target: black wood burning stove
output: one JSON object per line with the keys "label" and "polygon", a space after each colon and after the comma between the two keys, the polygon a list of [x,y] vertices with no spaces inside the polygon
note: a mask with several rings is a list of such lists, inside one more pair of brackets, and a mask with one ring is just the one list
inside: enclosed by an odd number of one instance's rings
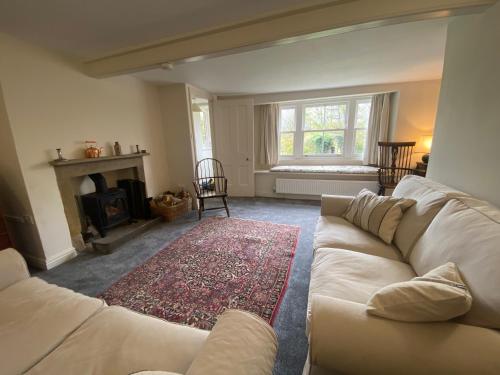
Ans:
{"label": "black wood burning stove", "polygon": [[145,183],[139,180],[135,179],[122,179],[117,181],[117,186],[120,188],[125,190],[128,198],[128,206],[131,217],[135,219],[150,219],[151,214],[149,208],[149,203],[146,198],[146,194]]}
{"label": "black wood burning stove", "polygon": [[84,212],[90,219],[102,238],[106,236],[107,230],[122,223],[130,221],[131,217],[128,208],[126,191],[120,188],[108,188],[105,178],[102,174],[97,173],[89,175],[95,185],[96,189],[95,193],[86,194],[81,196],[82,205]]}

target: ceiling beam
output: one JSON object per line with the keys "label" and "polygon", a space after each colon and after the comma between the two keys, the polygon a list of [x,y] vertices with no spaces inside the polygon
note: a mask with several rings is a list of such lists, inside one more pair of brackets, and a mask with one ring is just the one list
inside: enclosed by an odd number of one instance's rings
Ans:
{"label": "ceiling beam", "polygon": [[297,8],[284,12],[268,14],[266,16],[224,26],[176,36],[153,43],[122,50],[84,63],[85,73],[95,77],[105,77],[157,68],[166,63],[177,64],[267,47],[357,30],[399,23],[470,13],[479,12],[494,4],[496,0],[338,0],[322,2],[313,6]]}

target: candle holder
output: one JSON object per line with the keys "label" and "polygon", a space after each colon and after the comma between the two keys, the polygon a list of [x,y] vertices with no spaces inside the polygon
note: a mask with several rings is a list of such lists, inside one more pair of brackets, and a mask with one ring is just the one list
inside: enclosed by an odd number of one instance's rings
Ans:
{"label": "candle holder", "polygon": [[57,148],[56,150],[57,154],[57,159],[55,160],[60,161],[66,161],[67,159],[63,157],[62,153],[62,149],[61,148]]}

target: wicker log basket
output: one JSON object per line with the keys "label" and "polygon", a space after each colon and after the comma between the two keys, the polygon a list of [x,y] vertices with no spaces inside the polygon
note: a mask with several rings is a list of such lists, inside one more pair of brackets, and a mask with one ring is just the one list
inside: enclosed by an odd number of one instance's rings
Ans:
{"label": "wicker log basket", "polygon": [[173,221],[177,218],[186,214],[192,209],[192,198],[188,192],[182,191],[181,192],[174,194],[170,192],[167,192],[151,200],[150,203],[151,211],[154,216],[162,216],[165,221],[169,222]]}

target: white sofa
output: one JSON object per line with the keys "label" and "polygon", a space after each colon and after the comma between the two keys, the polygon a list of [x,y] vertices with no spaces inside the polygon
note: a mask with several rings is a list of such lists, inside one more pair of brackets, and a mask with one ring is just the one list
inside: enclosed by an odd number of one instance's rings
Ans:
{"label": "white sofa", "polygon": [[43,374],[60,375],[81,374],[126,375],[141,371],[166,371],[170,374],[200,375],[205,374],[271,374],[277,349],[277,341],[273,330],[266,322],[254,315],[240,311],[228,310],[220,317],[212,332],[172,323],[116,306],[107,306],[102,300],[85,296],[57,286],[49,284],[38,278],[30,276],[24,259],[14,249],[0,250],[0,374]]}
{"label": "white sofa", "polygon": [[[354,226],[341,217],[353,197],[322,196],[321,211],[315,234],[307,320],[307,333],[309,340],[309,355],[304,370],[305,374],[500,374],[500,210],[468,195],[421,177],[407,175],[393,191],[393,196],[416,199],[417,203],[405,213],[391,245],[387,245],[374,236]],[[368,315],[365,310],[365,304],[373,293],[382,287],[396,282],[405,281],[422,274],[449,261],[456,263],[473,296],[473,306],[466,315],[452,321],[440,323],[405,323]]]}

